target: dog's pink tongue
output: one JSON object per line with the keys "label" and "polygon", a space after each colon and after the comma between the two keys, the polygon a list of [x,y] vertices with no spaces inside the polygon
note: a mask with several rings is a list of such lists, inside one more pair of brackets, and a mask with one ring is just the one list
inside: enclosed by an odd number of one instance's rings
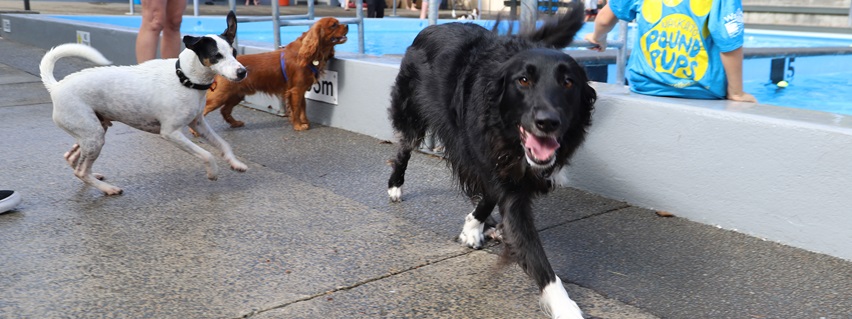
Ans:
{"label": "dog's pink tongue", "polygon": [[532,134],[527,133],[525,141],[525,147],[528,148],[534,157],[539,160],[545,160],[550,158],[559,147],[560,145],[555,138],[551,137],[538,137]]}

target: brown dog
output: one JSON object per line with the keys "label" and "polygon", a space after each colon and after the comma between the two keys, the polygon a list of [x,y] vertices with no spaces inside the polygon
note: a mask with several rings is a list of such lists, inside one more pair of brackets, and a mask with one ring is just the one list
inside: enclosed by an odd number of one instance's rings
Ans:
{"label": "brown dog", "polygon": [[[319,20],[296,40],[275,51],[263,53],[238,56],[238,61],[248,69],[246,78],[240,82],[232,82],[222,77],[216,76],[217,85],[208,91],[204,115],[220,107],[223,118],[232,127],[242,127],[244,123],[233,118],[231,114],[233,107],[242,101],[246,95],[251,95],[259,92],[277,96],[288,105],[290,117],[294,130],[300,131],[309,129],[309,123],[305,111],[306,103],[304,95],[316,81],[325,68],[327,61],[334,56],[334,46],[347,41],[348,26],[331,17],[326,17]],[[285,70],[282,74],[282,64]]]}

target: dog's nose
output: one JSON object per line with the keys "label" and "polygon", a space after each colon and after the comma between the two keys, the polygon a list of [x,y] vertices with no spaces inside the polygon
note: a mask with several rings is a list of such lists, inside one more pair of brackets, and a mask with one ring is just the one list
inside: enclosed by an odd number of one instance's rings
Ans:
{"label": "dog's nose", "polygon": [[247,74],[247,70],[244,68],[239,68],[238,70],[237,68],[236,75],[238,80],[241,80],[245,78]]}
{"label": "dog's nose", "polygon": [[534,120],[536,128],[545,133],[549,133],[557,130],[561,123],[557,112],[553,111],[538,111],[535,115],[535,120]]}

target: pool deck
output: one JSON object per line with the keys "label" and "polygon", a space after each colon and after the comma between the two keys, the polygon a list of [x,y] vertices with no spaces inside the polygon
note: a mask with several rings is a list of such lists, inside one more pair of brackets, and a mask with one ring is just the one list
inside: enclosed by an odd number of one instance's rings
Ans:
{"label": "pool deck", "polygon": [[[389,204],[385,195],[386,163],[395,146],[361,135],[323,126],[296,134],[277,116],[242,108],[234,113],[249,123],[242,129],[229,129],[215,115],[210,121],[251,169],[242,174],[224,170],[218,181],[207,181],[199,161],[157,137],[117,124],[111,129],[97,169],[126,191],[123,196],[105,197],[75,178],[61,157],[73,140],[51,122],[51,102],[36,73],[42,50],[0,39],[0,113],[4,169],[0,171],[1,187],[19,190],[25,199],[16,211],[0,215],[0,318],[106,317],[111,318],[319,318],[532,318],[541,317],[533,284],[517,267],[496,268],[498,247],[477,251],[463,248],[453,240],[471,206],[455,191],[445,166],[438,158],[414,154],[404,203]],[[538,225],[549,256],[570,293],[589,314],[602,318],[847,318],[852,311],[852,262],[793,248],[678,218],[663,218],[650,211],[567,187],[537,202]],[[58,64],[57,78],[88,65],[72,59]]]}
{"label": "pool deck", "polygon": [[[0,216],[0,318],[543,318],[533,284],[517,267],[496,267],[498,246],[474,252],[453,241],[472,206],[456,192],[445,165],[437,158],[420,154],[413,155],[404,202],[392,205],[386,198],[387,161],[396,148],[377,139],[320,125],[307,132],[293,132],[282,118],[240,107],[234,114],[248,123],[243,129],[228,129],[216,115],[209,121],[250,168],[246,174],[223,170],[218,181],[207,181],[201,162],[157,137],[116,124],[107,135],[107,144],[96,167],[126,194],[108,198],[76,179],[61,156],[74,141],[51,122],[51,101],[38,76],[38,64],[44,50],[0,39],[0,156],[4,164],[0,174],[0,188],[18,189],[25,199],[18,209]],[[675,217],[661,218],[652,211],[571,188],[561,188],[536,203],[537,223],[549,257],[571,295],[589,315],[604,318],[848,318],[852,312],[852,262],[783,245]],[[69,58],[57,64],[57,78],[91,65]],[[88,3],[62,3],[70,8]]]}

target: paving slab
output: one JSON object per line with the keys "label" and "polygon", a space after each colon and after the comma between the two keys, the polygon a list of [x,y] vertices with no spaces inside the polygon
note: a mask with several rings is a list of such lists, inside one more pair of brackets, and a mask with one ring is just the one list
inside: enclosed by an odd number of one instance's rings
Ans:
{"label": "paving slab", "polygon": [[664,318],[816,318],[837,319],[852,318],[852,263],[733,232],[676,218],[658,217],[652,210],[630,207],[550,229],[541,231],[542,240],[558,275],[570,282],[599,291],[605,291],[607,296],[644,309],[653,309],[654,314]]}
{"label": "paving slab", "polygon": [[0,102],[0,107],[33,103],[43,103],[50,102],[50,96],[44,89],[43,83],[38,82],[32,82],[28,83],[13,83],[4,85],[4,95],[8,94],[10,97],[4,98]]}
{"label": "paving slab", "polygon": [[[467,251],[448,240],[432,246],[436,239],[423,233],[411,233],[406,221],[254,164],[255,175],[232,173],[215,182],[207,181],[196,158],[180,151],[151,134],[117,133],[108,137],[113,158],[103,158],[103,171],[127,171],[110,179],[122,180],[128,192],[122,196],[105,197],[72,176],[60,155],[44,157],[60,164],[49,169],[35,167],[41,162],[25,161],[23,154],[39,157],[38,151],[63,145],[22,149],[11,161],[20,164],[0,173],[0,180],[13,182],[24,195],[24,203],[14,212],[0,217],[0,242],[4,248],[0,264],[0,317],[86,317],[94,312],[103,317],[202,318],[230,318],[378,277]],[[34,127],[31,132],[42,140],[58,140],[66,133],[46,125],[38,135]],[[8,107],[2,109],[8,120],[20,123],[22,119],[6,112]],[[7,126],[0,128],[3,134],[11,133]],[[40,113],[49,116],[44,106]]]}
{"label": "paving slab", "polygon": [[40,82],[40,78],[17,69],[0,63],[0,81],[0,85],[5,84],[33,82]]}
{"label": "paving slab", "polygon": [[[544,318],[537,303],[538,291],[530,285],[522,270],[518,266],[499,267],[495,264],[498,257],[483,251],[476,251],[456,258],[446,259],[405,272],[384,280],[373,281],[348,289],[336,291],[282,307],[260,312],[251,318],[265,319],[280,318],[495,318]],[[587,314],[598,318],[651,319],[657,317],[630,306],[619,303],[608,302],[593,291],[569,284],[566,288],[570,296],[584,308]]]}

